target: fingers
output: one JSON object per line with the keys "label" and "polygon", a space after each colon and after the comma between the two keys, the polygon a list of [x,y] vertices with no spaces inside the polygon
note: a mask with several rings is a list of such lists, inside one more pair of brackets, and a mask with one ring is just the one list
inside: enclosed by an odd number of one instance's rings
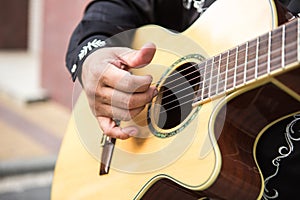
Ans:
{"label": "fingers", "polygon": [[109,66],[111,67],[107,67],[106,71],[102,75],[99,80],[100,84],[111,87],[124,92],[142,92],[146,91],[149,87],[152,81],[152,77],[150,75],[142,76],[133,75],[126,71],[118,68],[114,66]]}
{"label": "fingers", "polygon": [[117,49],[114,53],[116,56],[118,58],[110,62],[112,66],[107,68],[105,72],[101,77],[100,81],[106,85],[117,89],[126,92],[142,92],[146,90],[149,86],[151,84],[152,78],[151,76],[141,76],[131,75],[127,70],[133,68],[142,67],[150,63],[155,53],[156,49],[155,45],[151,43],[147,43],[139,50],[135,50],[124,48]]}
{"label": "fingers", "polygon": [[126,121],[130,120],[136,116],[144,109],[145,105],[151,101],[153,97],[157,95],[157,91],[155,87],[151,87],[144,93],[132,93],[134,94],[124,93],[111,88],[105,87],[100,89],[100,94],[95,98],[89,97],[90,106],[93,111],[95,116],[100,117],[107,117],[120,120]]}
{"label": "fingers", "polygon": [[139,114],[144,108],[144,106],[142,107],[137,108],[128,110],[129,109],[124,109],[116,107],[112,107],[111,105],[103,104],[97,104],[96,113],[94,114],[98,117],[107,117],[124,121],[128,121],[130,120]]}
{"label": "fingers", "polygon": [[82,73],[82,80],[84,87],[84,89],[88,97],[90,106],[98,120],[100,126],[106,135],[116,138],[126,139],[138,132],[137,127],[131,127],[119,128],[112,119],[125,120],[129,120],[138,115],[157,93],[156,87],[150,87],[153,78],[149,75],[139,76],[129,73],[130,68],[135,68],[142,67],[150,63],[155,53],[156,46],[150,43],[145,45],[139,50],[134,50],[127,48],[106,48],[95,51],[94,53],[88,56],[84,63]]}
{"label": "fingers", "polygon": [[142,67],[145,65],[149,64],[154,56],[156,50],[156,46],[152,43],[146,43],[140,50],[134,51],[130,51],[126,53],[121,54],[120,58],[127,66],[136,68],[137,67]]}
{"label": "fingers", "polygon": [[115,122],[111,118],[103,117],[97,117],[99,124],[100,128],[102,129],[104,134],[110,137],[114,138],[123,139],[127,139],[132,136],[136,135],[138,133],[138,129],[135,127],[131,126],[123,128],[117,126]]}
{"label": "fingers", "polygon": [[142,107],[151,101],[153,97],[157,94],[157,91],[155,87],[151,87],[149,88],[144,92],[127,93],[108,87],[99,87],[98,91],[96,93],[95,102],[105,104],[124,109],[133,109],[137,108]]}

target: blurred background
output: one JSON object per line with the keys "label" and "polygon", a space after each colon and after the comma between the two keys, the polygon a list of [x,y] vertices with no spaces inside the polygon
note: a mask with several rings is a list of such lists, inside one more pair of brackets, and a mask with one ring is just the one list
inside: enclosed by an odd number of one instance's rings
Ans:
{"label": "blurred background", "polygon": [[7,200],[13,199],[32,200],[37,199],[41,200],[50,199],[51,184],[54,166],[72,109],[72,95],[73,83],[65,65],[65,55],[70,35],[80,19],[88,0],[0,0],[0,120],[0,199]]}

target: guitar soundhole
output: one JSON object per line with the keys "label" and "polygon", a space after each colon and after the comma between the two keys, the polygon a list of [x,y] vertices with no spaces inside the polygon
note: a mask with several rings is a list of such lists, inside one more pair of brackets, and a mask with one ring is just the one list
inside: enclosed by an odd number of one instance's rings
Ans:
{"label": "guitar soundhole", "polygon": [[193,109],[192,104],[194,98],[196,94],[201,77],[198,69],[197,68],[197,64],[189,62],[181,65],[174,70],[166,79],[160,89],[159,94],[156,100],[156,107],[159,107],[157,114],[155,118],[158,127],[162,129],[171,129],[179,125],[189,116]]}

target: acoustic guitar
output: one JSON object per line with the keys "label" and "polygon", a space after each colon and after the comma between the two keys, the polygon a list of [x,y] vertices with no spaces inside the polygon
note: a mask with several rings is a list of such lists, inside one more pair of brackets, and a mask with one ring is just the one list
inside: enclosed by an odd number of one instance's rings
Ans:
{"label": "acoustic guitar", "polygon": [[[132,48],[138,49],[145,43],[152,40],[157,46],[157,51],[151,63],[143,68],[132,70],[132,73],[140,75],[151,74],[160,93],[145,108],[139,115],[130,121],[120,122],[120,126],[135,125],[140,129],[139,135],[126,140],[115,140],[107,137],[103,134],[90,110],[85,94],[81,93],[77,101],[61,147],[54,174],[51,197],[53,200],[62,199],[106,199],[236,199],[267,199],[279,195],[276,188],[269,188],[269,184],[276,173],[275,167],[268,170],[260,167],[263,162],[272,163],[272,159],[259,161],[258,156],[263,146],[258,148],[261,138],[269,133],[273,126],[288,119],[292,122],[286,124],[287,130],[292,130],[299,117],[300,105],[300,79],[299,58],[300,21],[296,19],[281,26],[278,23],[278,14],[275,3],[270,0],[218,0],[185,31],[179,34],[155,25],[145,26],[119,37],[132,37]],[[294,140],[290,139],[288,143],[292,147]],[[270,143],[274,142],[271,136]]]}

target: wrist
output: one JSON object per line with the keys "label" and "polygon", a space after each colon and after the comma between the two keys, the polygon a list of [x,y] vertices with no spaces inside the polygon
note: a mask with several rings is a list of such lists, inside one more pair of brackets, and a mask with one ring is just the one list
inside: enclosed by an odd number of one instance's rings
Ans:
{"label": "wrist", "polygon": [[82,68],[83,63],[88,56],[96,50],[100,48],[102,48],[106,46],[106,40],[105,42],[106,37],[102,36],[94,36],[92,37],[91,37],[82,42],[76,49],[76,50],[73,55],[74,56],[73,63],[70,63],[70,72],[72,76],[73,81],[77,80],[76,79],[77,77],[81,84],[82,84],[81,76]]}

